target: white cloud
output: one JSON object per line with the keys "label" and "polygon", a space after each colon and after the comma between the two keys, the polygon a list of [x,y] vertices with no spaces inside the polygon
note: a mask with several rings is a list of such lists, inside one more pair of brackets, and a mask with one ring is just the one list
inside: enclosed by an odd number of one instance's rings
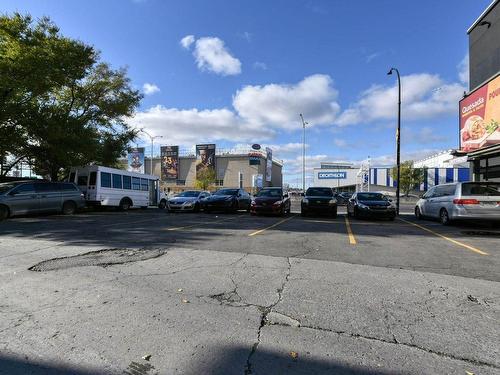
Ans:
{"label": "white cloud", "polygon": [[375,59],[381,56],[381,52],[374,52],[376,53],[372,53],[367,56],[366,57],[366,62],[369,63]]}
{"label": "white cloud", "polygon": [[145,95],[150,95],[160,92],[160,88],[156,85],[151,83],[144,83],[143,87],[143,91]]}
{"label": "white cloud", "polygon": [[469,85],[469,56],[470,55],[466,54],[463,59],[457,66],[459,78],[462,83],[467,86]]}
{"label": "white cloud", "polygon": [[425,126],[416,131],[411,129],[407,129],[401,134],[402,142],[407,143],[412,143],[428,145],[438,142],[442,142],[447,140],[450,138],[436,133],[436,129],[429,126]]}
{"label": "white cloud", "polygon": [[253,123],[264,123],[279,128],[290,130],[298,129],[302,127],[299,116],[300,112],[311,126],[331,124],[339,111],[340,107],[336,101],[338,94],[333,87],[332,79],[327,75],[317,74],[306,77],[296,84],[270,84],[262,86],[246,86],[237,92],[233,100],[233,105],[240,116]]}
{"label": "white cloud", "polygon": [[343,147],[347,147],[347,143],[344,139],[340,139],[336,138],[333,142],[335,146],[343,148]]}
{"label": "white cloud", "polygon": [[256,69],[267,70],[268,67],[267,66],[264,62],[256,61],[255,63],[254,61],[253,68]]}
{"label": "white cloud", "polygon": [[[442,115],[456,114],[457,104],[465,89],[463,85],[456,83],[446,83],[437,75],[421,73],[401,77],[402,93],[402,118],[408,120],[416,120],[433,118]],[[392,86],[374,85],[362,93],[359,100],[343,112],[336,122],[340,126],[361,123],[368,123],[373,121],[393,119],[397,117],[397,82]]]}
{"label": "white cloud", "polygon": [[194,35],[187,35],[181,39],[180,43],[183,48],[188,49],[189,49],[192,44],[194,43],[195,39]]}
{"label": "white cloud", "polygon": [[237,75],[241,73],[241,61],[232,56],[230,52],[226,48],[224,42],[220,39],[216,37],[203,37],[196,40],[193,54],[196,60],[198,68],[203,71],[204,70],[225,76],[228,75]]}

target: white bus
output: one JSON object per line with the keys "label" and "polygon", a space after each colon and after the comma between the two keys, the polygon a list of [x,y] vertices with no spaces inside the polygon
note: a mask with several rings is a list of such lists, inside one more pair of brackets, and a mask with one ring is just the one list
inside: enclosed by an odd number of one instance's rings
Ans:
{"label": "white bus", "polygon": [[125,170],[94,165],[90,166],[71,168],[69,177],[69,181],[77,184],[84,194],[86,201],[89,206],[112,206],[120,208],[122,210],[127,210],[132,207],[137,207],[146,208],[149,206],[158,206],[163,209],[167,201],[160,192],[159,179],[157,176],[125,171]]}

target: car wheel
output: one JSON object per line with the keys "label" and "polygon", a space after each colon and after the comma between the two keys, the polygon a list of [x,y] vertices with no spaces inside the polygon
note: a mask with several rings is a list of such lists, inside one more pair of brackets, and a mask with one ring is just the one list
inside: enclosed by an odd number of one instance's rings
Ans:
{"label": "car wheel", "polygon": [[440,220],[441,224],[445,225],[449,225],[450,221],[449,215],[446,209],[442,208],[440,212]]}
{"label": "car wheel", "polygon": [[205,207],[204,212],[210,214],[211,213],[211,209],[207,208],[206,209]]}
{"label": "car wheel", "polygon": [[390,218],[389,216],[389,221],[395,221],[395,216],[391,216]]}
{"label": "car wheel", "polygon": [[194,212],[196,213],[200,211],[200,204],[198,203],[196,203],[194,208],[193,211]]}
{"label": "car wheel", "polygon": [[71,201],[66,201],[68,202],[64,202],[62,209],[62,213],[65,215],[73,215],[76,211],[76,205],[75,203]]}
{"label": "car wheel", "polygon": [[1,205],[0,208],[0,221],[7,219],[9,216],[9,211],[8,207]]}
{"label": "car wheel", "polygon": [[165,209],[167,205],[165,200],[161,200],[158,206],[159,209]]}
{"label": "car wheel", "polygon": [[417,220],[421,220],[422,218],[421,212],[419,207],[416,207],[415,210],[415,216]]}
{"label": "car wheel", "polygon": [[238,207],[239,205],[237,201],[234,201],[231,206],[230,212],[231,211],[232,213],[236,213],[237,212],[239,207]]}
{"label": "car wheel", "polygon": [[307,216],[307,213],[303,211],[301,211],[301,216],[303,217]]}
{"label": "car wheel", "polygon": [[357,219],[359,218],[359,214],[357,209],[356,208],[355,206],[353,212],[353,217]]}
{"label": "car wheel", "polygon": [[337,216],[337,212],[336,208],[333,212],[332,210],[331,216],[332,218],[336,218]]}
{"label": "car wheel", "polygon": [[120,201],[119,208],[122,211],[128,211],[131,205],[131,203],[129,199],[123,199]]}

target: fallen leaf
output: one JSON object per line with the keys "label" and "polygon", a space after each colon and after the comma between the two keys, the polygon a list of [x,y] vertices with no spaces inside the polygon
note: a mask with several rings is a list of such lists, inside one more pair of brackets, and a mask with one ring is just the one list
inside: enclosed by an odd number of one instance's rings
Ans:
{"label": "fallen leaf", "polygon": [[465,373],[466,371],[466,375],[476,375],[474,373],[466,370]]}
{"label": "fallen leaf", "polygon": [[180,300],[184,303],[189,303],[189,300],[185,299]]}
{"label": "fallen leaf", "polygon": [[177,289],[177,292],[182,292],[183,290],[184,289],[181,288]]}
{"label": "fallen leaf", "polygon": [[141,358],[144,360],[149,361],[151,357],[151,354],[146,354],[148,355],[145,355]]}
{"label": "fallen leaf", "polygon": [[290,355],[293,359],[297,359],[298,357],[298,353],[294,351],[292,351],[291,350]]}

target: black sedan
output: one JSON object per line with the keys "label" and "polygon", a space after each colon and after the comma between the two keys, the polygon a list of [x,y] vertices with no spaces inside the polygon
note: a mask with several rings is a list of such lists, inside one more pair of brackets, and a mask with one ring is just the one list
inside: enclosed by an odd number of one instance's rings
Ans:
{"label": "black sedan", "polygon": [[347,205],[347,212],[348,216],[353,216],[356,218],[362,217],[385,218],[392,220],[394,220],[396,216],[396,210],[391,200],[381,193],[371,192],[359,192],[353,194]]}
{"label": "black sedan", "polygon": [[285,215],[286,213],[290,213],[291,208],[291,204],[290,199],[288,193],[284,192],[282,188],[276,187],[272,187],[268,188],[264,188],[257,193],[251,203],[250,211],[252,215],[264,213],[273,214]]}
{"label": "black sedan", "polygon": [[204,211],[209,213],[213,211],[218,211],[235,212],[239,210],[243,210],[250,211],[251,197],[245,190],[241,189],[233,188],[235,189],[221,189],[217,191],[212,195],[202,200],[201,203]]}
{"label": "black sedan", "polygon": [[301,216],[305,216],[310,213],[325,213],[330,215],[333,217],[337,217],[337,202],[335,198],[334,193],[332,189],[327,187],[312,187],[308,188],[301,202]]}

